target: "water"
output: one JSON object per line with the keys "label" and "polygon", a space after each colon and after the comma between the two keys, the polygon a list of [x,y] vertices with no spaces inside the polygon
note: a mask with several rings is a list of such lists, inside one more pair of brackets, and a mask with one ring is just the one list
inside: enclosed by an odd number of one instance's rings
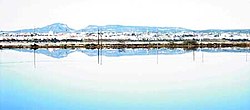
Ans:
{"label": "water", "polygon": [[74,49],[39,49],[35,50],[23,49],[10,49],[0,50],[0,110],[84,110],[184,110],[250,110],[250,92],[250,57],[250,50],[238,48],[225,48],[223,49],[200,49],[194,50],[172,49],[104,49],[100,50]]}

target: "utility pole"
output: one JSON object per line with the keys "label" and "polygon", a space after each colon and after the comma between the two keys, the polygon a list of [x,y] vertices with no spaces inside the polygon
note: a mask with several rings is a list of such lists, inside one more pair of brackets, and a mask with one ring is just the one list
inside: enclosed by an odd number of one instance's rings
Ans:
{"label": "utility pole", "polygon": [[98,26],[97,34],[98,40],[97,38],[98,42],[97,40],[98,44],[97,46],[98,52],[98,64],[101,64],[99,63],[100,59],[99,46],[99,28]]}
{"label": "utility pole", "polygon": [[157,65],[158,63],[158,27],[157,30],[157,34],[156,32],[157,42]]}
{"label": "utility pole", "polygon": [[[100,65],[102,65],[102,34],[100,36],[101,37],[100,42],[101,42],[100,48],[101,48],[101,58],[100,59],[101,61],[100,61]],[[100,30],[99,30],[100,31]],[[100,32],[99,33],[100,33]]]}
{"label": "utility pole", "polygon": [[98,40],[98,49],[99,47],[99,26],[98,29],[98,34],[97,32]]}

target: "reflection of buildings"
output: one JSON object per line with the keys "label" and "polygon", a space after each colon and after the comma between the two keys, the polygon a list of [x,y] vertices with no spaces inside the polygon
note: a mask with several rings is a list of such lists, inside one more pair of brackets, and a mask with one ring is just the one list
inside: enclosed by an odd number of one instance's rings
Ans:
{"label": "reflection of buildings", "polygon": [[39,39],[42,40],[54,39],[55,38],[59,40],[66,40],[64,39],[73,40],[85,41],[90,40],[98,40],[100,36],[104,37],[102,39],[106,41],[109,40],[126,40],[137,41],[135,40],[142,41],[156,41],[160,40],[160,41],[164,40],[169,41],[189,40],[204,41],[218,41],[222,40],[235,41],[250,41],[250,34],[248,33],[234,32],[157,32],[159,33],[153,32],[102,32],[100,33],[98,29],[98,32],[86,32],[80,33],[76,32],[68,33],[56,33],[52,31],[50,31],[46,33],[36,33],[32,32],[22,33],[23,32],[18,33],[4,32],[0,33],[0,40],[6,39],[25,40]]}

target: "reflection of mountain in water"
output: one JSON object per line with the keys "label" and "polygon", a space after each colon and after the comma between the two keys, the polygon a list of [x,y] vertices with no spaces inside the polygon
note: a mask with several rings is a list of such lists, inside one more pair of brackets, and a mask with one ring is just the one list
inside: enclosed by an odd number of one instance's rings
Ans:
{"label": "reflection of mountain in water", "polygon": [[250,49],[246,48],[205,48],[200,50],[204,52],[215,53],[223,52],[238,53],[247,53],[245,52],[250,53]]}
{"label": "reflection of mountain in water", "polygon": [[[193,51],[191,50],[185,50],[180,48],[174,49],[161,48],[159,49],[148,49],[141,48],[137,49],[105,49],[99,50],[99,52],[102,51],[102,55],[104,56],[111,57],[128,56],[132,56],[141,55],[139,56],[146,55],[170,55],[183,54],[188,53]],[[51,50],[47,49],[37,49],[36,52],[38,54],[42,54],[55,58],[62,58],[66,57],[71,53],[76,52],[80,52],[85,54],[89,56],[97,56],[98,54],[98,50],[96,49],[74,49],[76,50],[70,49],[55,49]],[[250,53],[250,49],[244,48],[205,48],[196,50],[197,51],[213,53],[225,52],[238,53]],[[16,51],[23,52],[31,52],[33,53],[34,51],[30,49],[15,49]]]}
{"label": "reflection of mountain in water", "polygon": [[[50,51],[51,50],[45,49],[37,49],[35,52],[38,54],[43,54],[47,56],[49,56],[55,58],[62,58],[66,57],[71,53],[76,52],[74,50],[68,49],[58,49]],[[32,52],[33,54],[34,50],[30,49],[15,49],[16,51],[23,52]]]}
{"label": "reflection of mountain in water", "polygon": [[[142,49],[103,49],[102,51],[102,55],[105,56],[112,57],[127,56],[146,55],[156,55],[157,53],[157,49],[146,49],[140,48]],[[182,49],[158,49],[158,53],[160,56],[160,54],[164,55],[164,54],[168,55],[173,54],[182,54],[186,52]],[[89,56],[96,56],[98,52],[98,50],[94,49],[96,50],[90,50],[84,49],[86,50],[77,50],[84,53],[88,55]]]}

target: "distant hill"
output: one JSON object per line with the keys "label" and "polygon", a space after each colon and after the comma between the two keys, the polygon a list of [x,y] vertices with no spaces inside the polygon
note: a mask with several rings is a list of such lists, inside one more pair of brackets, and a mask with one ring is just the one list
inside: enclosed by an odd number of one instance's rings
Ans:
{"label": "distant hill", "polygon": [[53,31],[55,33],[67,33],[74,32],[75,30],[71,28],[70,28],[65,24],[59,23],[56,23],[49,25],[39,28],[29,29],[24,29],[15,31],[11,31],[17,33],[22,33],[20,32],[25,33],[47,33],[51,31]]}
{"label": "distant hill", "polygon": [[133,26],[115,25],[108,25],[102,26],[94,25],[90,25],[85,28],[78,30],[73,29],[69,27],[65,24],[61,23],[56,23],[42,27],[33,29],[24,29],[20,30],[12,31],[9,32],[20,33],[47,33],[51,31],[52,31],[55,33],[63,33],[82,32],[89,32],[93,33],[98,31],[98,29],[102,32],[158,32],[167,33],[186,32],[194,32],[209,33],[213,32],[220,33],[229,32],[246,33],[250,33],[250,29],[240,29],[224,30],[218,29],[200,30],[193,30],[180,27],[160,27],[142,26]]}
{"label": "distant hill", "polygon": [[90,25],[85,28],[77,31],[78,32],[97,32],[99,28],[100,31],[109,32],[186,32],[191,31],[191,30],[179,27],[158,27],[142,26],[131,26],[115,25],[98,26],[96,25]]}
{"label": "distant hill", "polygon": [[209,33],[214,33],[212,32],[219,33],[223,33],[231,32],[235,33],[233,32],[238,33],[250,33],[250,29],[229,29],[225,30],[217,29],[210,29],[206,30],[197,30],[193,31],[196,32]]}

